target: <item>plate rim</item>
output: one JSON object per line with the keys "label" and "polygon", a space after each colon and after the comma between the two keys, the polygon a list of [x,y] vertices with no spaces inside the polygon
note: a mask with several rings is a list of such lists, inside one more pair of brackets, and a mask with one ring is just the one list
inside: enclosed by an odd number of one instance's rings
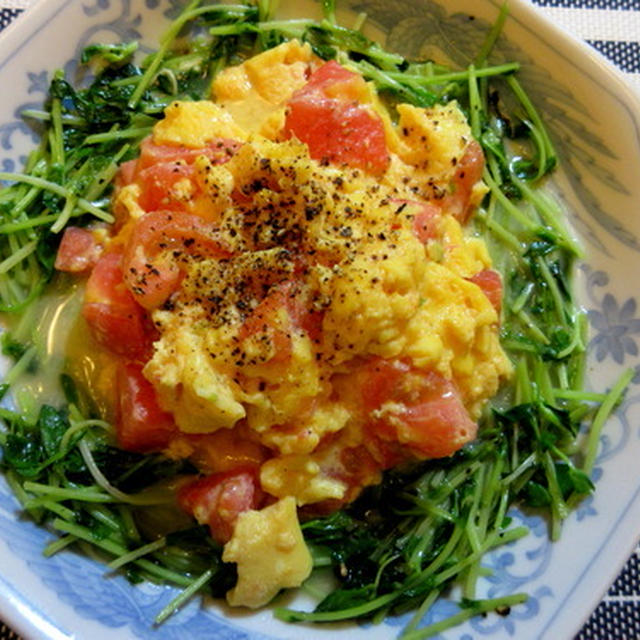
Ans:
{"label": "plate rim", "polygon": [[[617,100],[628,108],[636,124],[640,127],[640,93],[633,88],[619,69],[593,48],[570,32],[555,24],[536,7],[525,0],[508,0],[511,19],[522,16],[548,33],[544,34],[547,45],[551,46],[550,40],[561,48],[568,47],[578,54],[571,62],[590,77],[597,75],[611,89]],[[38,0],[0,34],[0,53],[10,46],[8,54],[0,57],[0,70],[12,61],[33,36],[46,27],[49,20],[74,0]],[[29,601],[16,589],[0,578],[0,617],[26,638],[47,640],[70,637],[51,625],[45,618],[29,607]],[[637,544],[640,533],[636,533],[633,542],[629,542],[630,517],[629,510],[640,514],[640,485],[620,518],[627,527],[622,531],[613,524],[606,542],[609,546],[614,539],[613,552],[610,548],[606,553],[610,566],[608,572],[610,579],[609,584],[614,580]],[[584,624],[609,588],[608,584],[591,590],[589,610],[583,603],[580,608],[586,612],[586,616],[570,627],[577,632]],[[554,622],[569,617],[568,606],[576,595],[575,587],[562,602],[557,603],[556,610],[540,633],[546,633]],[[579,575],[584,576],[592,571],[592,565],[588,565]],[[499,0],[485,0],[496,7],[501,6]],[[22,599],[24,607],[11,601],[18,598]],[[614,554],[617,561],[610,562]],[[43,628],[49,629],[45,634]]]}

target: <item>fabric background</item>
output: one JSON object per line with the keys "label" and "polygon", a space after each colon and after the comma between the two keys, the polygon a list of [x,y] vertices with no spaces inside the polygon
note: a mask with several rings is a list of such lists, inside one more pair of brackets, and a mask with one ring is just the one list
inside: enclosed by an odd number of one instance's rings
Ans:
{"label": "fabric background", "polygon": [[[630,84],[640,93],[640,0],[528,0],[556,24],[576,36],[584,40],[624,72]],[[574,640],[640,640],[640,547],[638,547],[600,604]],[[0,0],[0,31],[7,26],[31,5],[40,0]],[[0,621],[0,640],[20,640],[19,636]]]}

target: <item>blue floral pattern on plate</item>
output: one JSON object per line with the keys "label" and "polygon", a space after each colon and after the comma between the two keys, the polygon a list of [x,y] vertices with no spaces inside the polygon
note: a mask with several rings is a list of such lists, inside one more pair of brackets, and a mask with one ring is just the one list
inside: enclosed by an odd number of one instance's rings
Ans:
{"label": "blue floral pattern on plate", "polygon": [[588,310],[588,315],[593,332],[589,347],[594,351],[596,361],[601,362],[610,356],[618,365],[624,364],[628,357],[637,357],[639,352],[637,341],[640,334],[640,317],[637,313],[638,309],[636,297],[630,297],[620,300],[610,292],[605,292],[599,298],[599,290],[611,283],[609,277],[604,271],[593,271],[586,264],[582,268],[587,275],[587,289],[590,299],[597,306]]}
{"label": "blue floral pattern on plate", "polygon": [[[281,636],[282,629],[271,626],[246,627],[243,618],[228,618],[195,600],[159,628],[153,626],[153,618],[175,593],[170,589],[153,585],[133,586],[120,576],[105,576],[104,566],[85,557],[66,551],[46,560],[41,554],[50,534],[19,517],[18,506],[4,481],[0,478],[0,538],[11,552],[24,559],[31,572],[80,618],[100,623],[105,628],[135,638],[179,639],[215,637],[221,640],[261,640],[273,636],[263,635],[263,630]],[[577,193],[584,212],[573,217],[583,236],[605,256],[611,256],[609,236],[634,252],[640,248],[635,232],[620,223],[602,205],[592,183],[585,187],[587,175],[613,192],[624,195],[629,191],[606,163],[617,158],[598,135],[583,124],[589,113],[565,86],[558,84],[546,70],[534,66],[520,47],[511,40],[502,39],[497,50],[497,58],[522,60],[524,81],[540,105],[558,142],[570,188]],[[536,619],[557,595],[548,573],[554,559],[554,547],[548,540],[547,524],[538,517],[512,511],[514,522],[528,525],[532,533],[523,542],[493,551],[485,559],[485,566],[492,572],[485,582],[486,593],[492,598],[524,589],[532,594],[527,604],[512,611],[508,617],[492,616],[473,620],[454,636],[466,640],[488,637],[519,637],[524,624]],[[391,4],[383,0],[361,0],[352,2],[354,10],[363,11],[387,33],[388,44],[406,54],[423,57],[442,53],[450,61],[467,64],[469,52],[478,50],[489,24],[481,19],[470,21],[467,13],[450,11],[443,2],[400,0]],[[583,264],[582,271],[586,278],[585,295],[592,332],[589,345],[596,363],[637,364],[640,319],[635,296],[608,289],[613,282],[606,269]],[[126,40],[142,38],[143,25],[142,10],[158,12],[172,19],[184,4],[179,0],[83,0],[81,7],[88,26],[76,35],[74,56],[65,66],[66,71],[73,74],[78,53],[97,35]],[[14,170],[23,159],[12,152],[36,141],[38,134],[18,118],[21,110],[40,106],[48,88],[49,74],[45,70],[33,69],[28,72],[28,101],[23,102],[0,128],[0,145],[4,151],[3,170]],[[598,484],[606,477],[606,462],[620,454],[632,438],[640,439],[630,425],[639,400],[631,396],[619,409],[615,422],[602,438],[602,449],[593,478]],[[358,631],[384,638],[397,635],[409,616],[389,617],[383,627],[349,627],[348,633],[355,638]],[[433,623],[458,611],[456,606],[443,599],[428,612],[423,623]],[[577,521],[598,519],[598,503],[591,497],[576,510]],[[576,149],[568,143],[572,136],[581,138],[588,151]],[[50,621],[64,631],[64,623],[49,615]],[[633,382],[640,382],[640,373]]]}
{"label": "blue floral pattern on plate", "polygon": [[[106,627],[113,629],[129,628],[134,637],[145,638],[154,627],[153,621],[158,612],[177,594],[173,589],[149,584],[135,588],[122,577],[109,575],[104,565],[72,552],[59,554],[50,558],[43,557],[42,551],[52,536],[32,522],[25,521],[18,516],[18,505],[14,497],[9,494],[5,485],[0,485],[0,537],[12,552],[25,559],[30,569],[39,576],[45,585],[54,592],[81,617],[96,620]],[[153,637],[159,640],[197,640],[210,636],[211,630],[215,629],[217,640],[267,640],[268,636],[238,629],[205,607],[196,599],[164,624],[153,631]]]}

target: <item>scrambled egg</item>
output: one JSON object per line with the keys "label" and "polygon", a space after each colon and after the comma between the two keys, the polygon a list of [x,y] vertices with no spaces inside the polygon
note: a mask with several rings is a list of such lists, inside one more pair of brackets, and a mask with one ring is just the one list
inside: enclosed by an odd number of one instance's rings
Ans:
{"label": "scrambled egg", "polygon": [[[465,215],[452,190],[458,169],[472,149],[472,134],[456,103],[425,109],[399,104],[395,125],[369,85],[362,81],[355,99],[381,118],[390,155],[387,169],[381,176],[312,158],[305,143],[282,135],[288,101],[321,63],[306,45],[291,41],[221,73],[213,84],[213,101],[174,102],[153,130],[154,143],[201,148],[220,138],[242,142],[228,162],[216,163],[204,156],[196,158],[194,183],[208,201],[205,219],[216,221],[221,244],[231,250],[223,259],[202,255],[183,261],[180,287],[163,306],[151,313],[158,335],[143,373],[156,389],[161,408],[172,414],[181,433],[204,435],[241,428],[248,438],[269,452],[259,471],[261,489],[279,501],[264,509],[240,514],[223,560],[238,563],[239,583],[228,595],[229,603],[254,607],[266,603],[282,587],[299,585],[312,568],[296,518],[296,505],[341,504],[354,498],[362,487],[377,481],[381,471],[397,460],[427,458],[428,446],[417,442],[405,418],[408,398],[443,388],[442,396],[456,396],[468,420],[474,420],[511,369],[498,340],[499,311],[473,278],[492,266],[484,242],[462,229]],[[417,387],[399,387],[381,404],[366,408],[362,400],[371,386],[370,362],[392,362],[419,382]],[[141,214],[136,185],[121,190],[116,207],[136,220]],[[481,180],[469,186],[464,206],[475,207],[486,191]],[[473,430],[463,427],[450,435],[456,449],[473,437]],[[195,446],[168,448],[169,455],[195,455]],[[207,456],[225,455],[212,447]]]}
{"label": "scrambled egg", "polygon": [[283,588],[299,586],[310,574],[312,567],[312,558],[305,544],[298,521],[295,500],[291,497],[287,497],[259,511],[251,510],[239,515],[232,540],[224,546],[223,562],[233,562],[237,563],[238,583],[227,595],[228,602],[233,606],[241,605],[256,608],[268,602]]}

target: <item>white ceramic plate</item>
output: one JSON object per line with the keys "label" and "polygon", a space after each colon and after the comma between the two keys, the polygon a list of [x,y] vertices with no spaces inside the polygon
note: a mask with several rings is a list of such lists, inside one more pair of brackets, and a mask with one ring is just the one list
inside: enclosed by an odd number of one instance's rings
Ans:
{"label": "white ceramic plate", "polygon": [[[587,249],[588,259],[580,266],[579,295],[591,318],[590,384],[602,390],[626,367],[637,367],[640,323],[635,276],[640,260],[640,104],[618,75],[588,48],[558,31],[521,0],[510,0],[511,15],[496,55],[523,63],[522,81],[545,117],[564,163],[554,182]],[[68,551],[46,561],[40,553],[50,535],[22,518],[6,484],[0,477],[0,616],[28,639],[113,638],[256,640],[264,638],[395,638],[406,619],[392,618],[380,625],[304,628],[274,622],[269,611],[246,615],[195,601],[156,630],[151,620],[172,596],[171,590],[154,586],[133,587],[120,577],[105,577],[104,567]],[[509,638],[572,638],[616,574],[636,540],[640,518],[639,374],[625,401],[607,427],[594,474],[598,491],[570,517],[559,544],[549,544],[545,522],[516,514],[530,526],[531,534],[517,545],[502,549],[485,558],[494,573],[484,586],[492,598],[522,590],[532,595],[527,604],[514,608],[508,617],[491,616],[473,621],[443,637],[469,640]],[[22,107],[41,105],[52,71],[59,66],[73,71],[72,61],[87,42],[139,39],[151,47],[168,19],[177,13],[180,0],[45,0],[0,37],[0,86],[4,87],[0,111],[0,166],[5,170],[18,169],[22,155],[35,143],[30,132],[17,118]],[[476,52],[502,0],[348,0],[343,3],[368,14],[389,47],[426,58],[438,49],[454,62],[467,63],[467,54]],[[441,602],[429,613],[428,622],[455,612],[452,604]],[[301,12],[301,2],[283,0],[284,8]]]}

